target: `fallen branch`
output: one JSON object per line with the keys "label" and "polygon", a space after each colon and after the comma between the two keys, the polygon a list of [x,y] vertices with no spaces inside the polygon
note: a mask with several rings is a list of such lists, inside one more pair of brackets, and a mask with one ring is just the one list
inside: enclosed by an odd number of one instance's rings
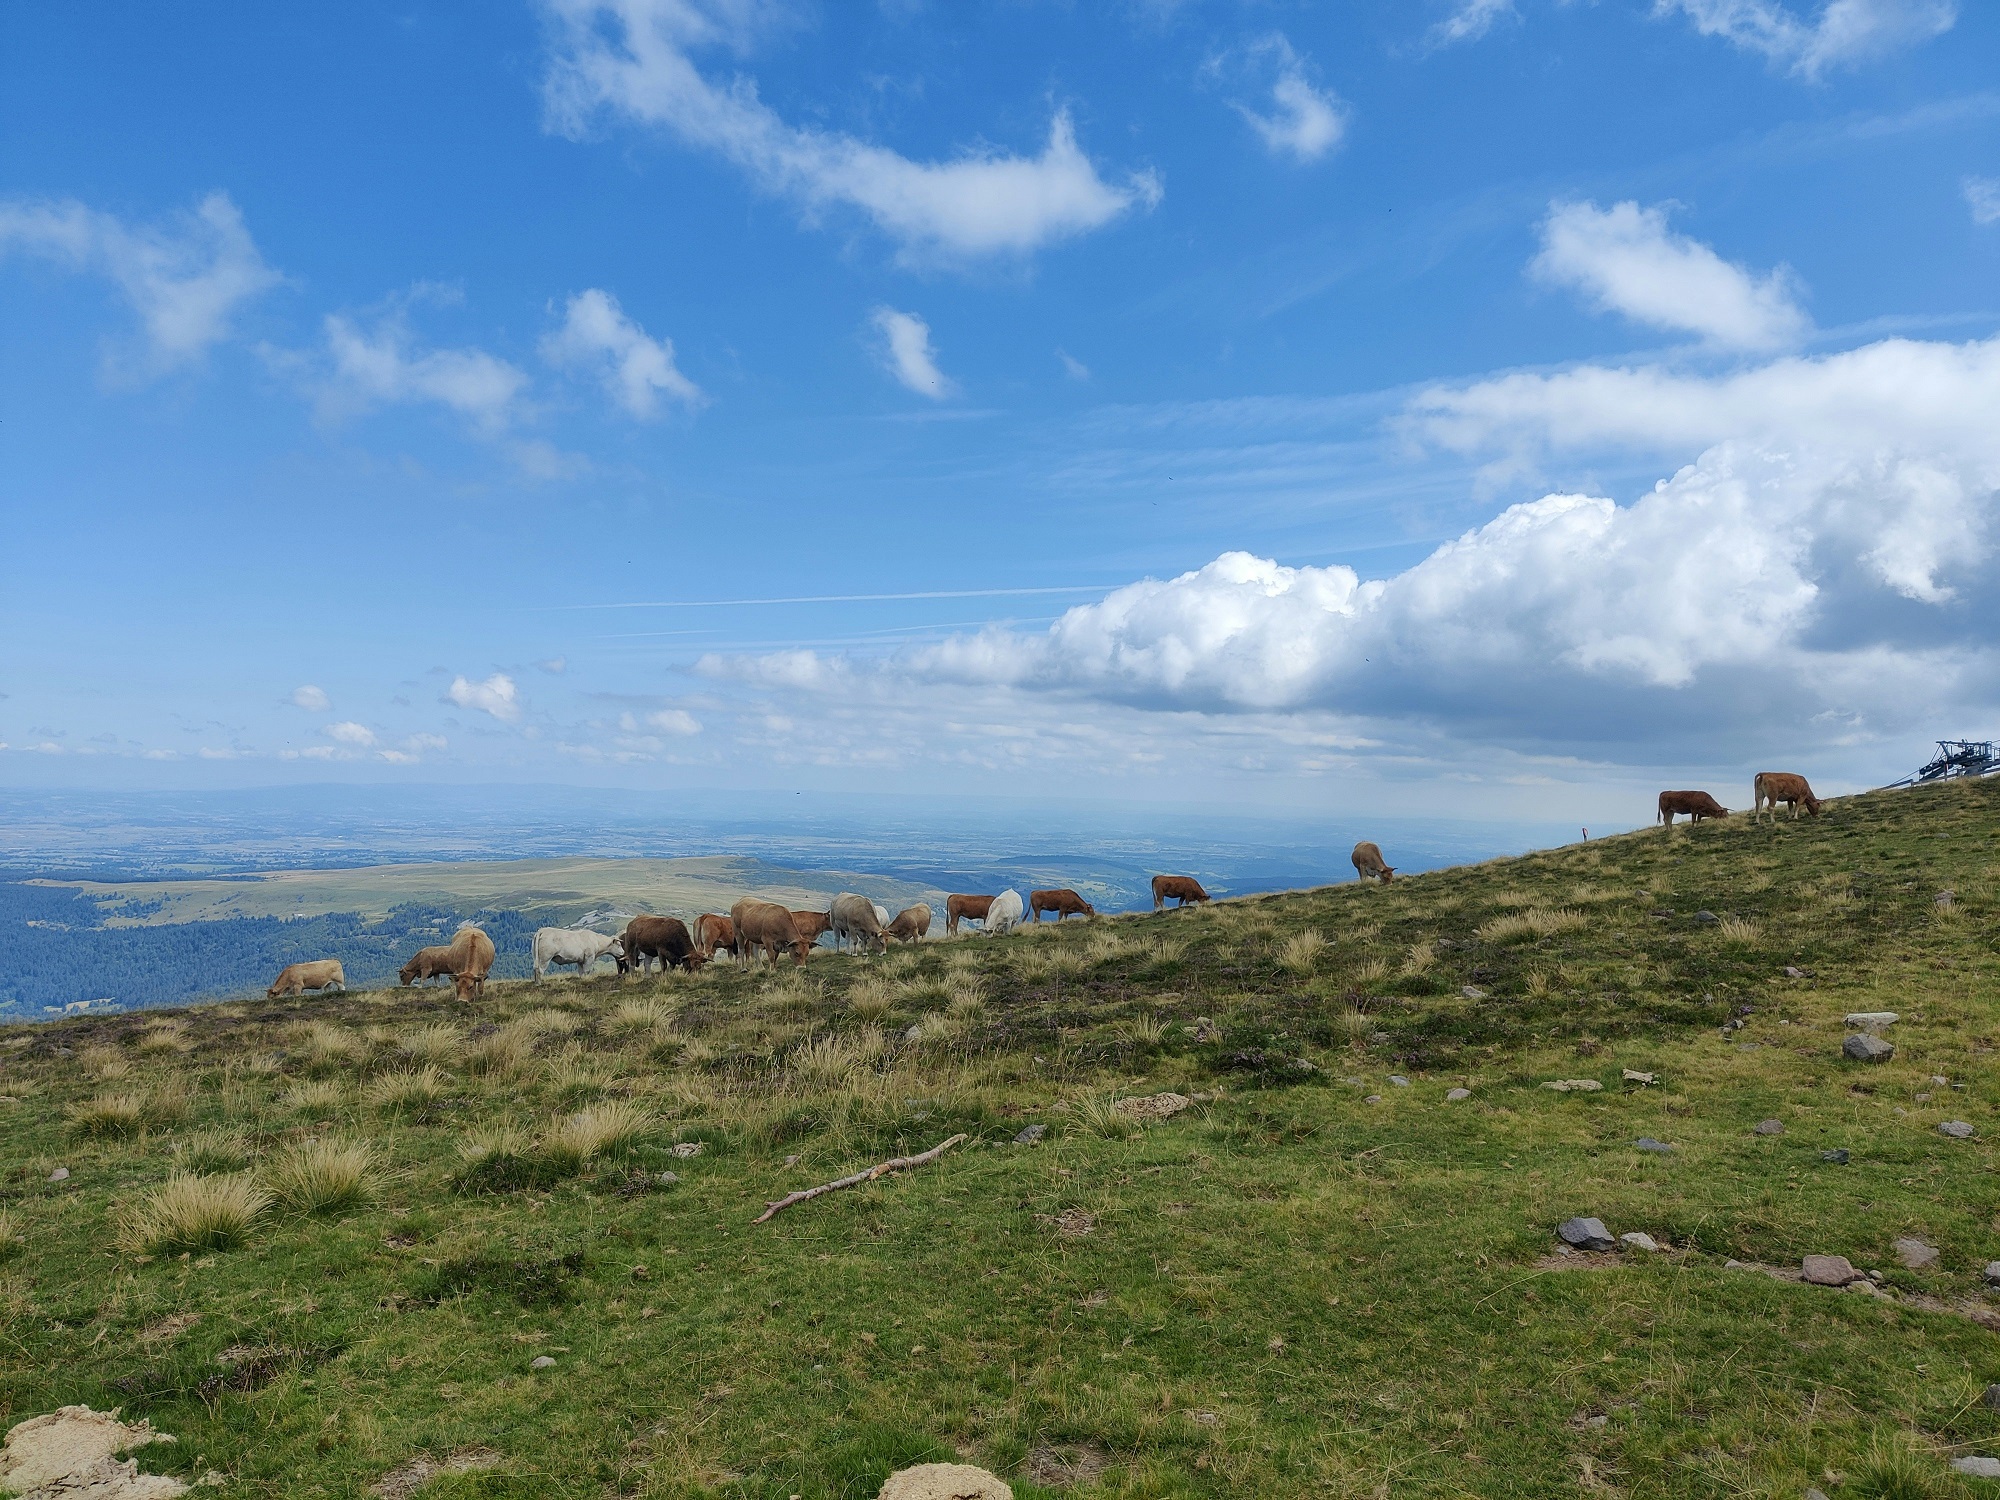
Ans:
{"label": "fallen branch", "polygon": [[966,1134],[960,1133],[917,1155],[892,1159],[857,1173],[804,1190],[793,1192],[778,1200],[768,1201],[766,1210],[752,1224],[762,1224],[787,1207],[838,1190],[869,1182],[890,1173],[923,1165],[935,1160],[952,1147],[968,1138]]}

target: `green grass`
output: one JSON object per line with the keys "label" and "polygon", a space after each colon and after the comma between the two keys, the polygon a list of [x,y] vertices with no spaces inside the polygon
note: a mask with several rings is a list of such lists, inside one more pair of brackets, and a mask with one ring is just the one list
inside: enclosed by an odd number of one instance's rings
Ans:
{"label": "green grass", "polygon": [[[492,1447],[501,1465],[437,1478],[423,1495],[868,1500],[893,1466],[956,1455],[1005,1473],[1021,1496],[1464,1495],[1975,1496],[1948,1457],[2000,1450],[2000,1416],[1978,1400],[2000,1363],[1979,1269],[2000,1254],[1999,1067],[2000,783],[1841,800],[1817,823],[1658,830],[1443,873],[851,957],[817,953],[808,971],[494,984],[478,1003],[418,990],[245,1003],[0,1030],[0,1214],[19,1249],[0,1262],[0,1426],[76,1401],[146,1419],[179,1441],[145,1450],[143,1469],[226,1477],[218,1496],[356,1496],[410,1458]],[[971,1138],[932,1165],[797,1206],[753,1229],[766,1201],[963,1132]],[[1883,1271],[1893,1299],[1809,1288],[1724,1262],[1786,1267],[1813,1250]],[[1550,1231],[1574,1213],[1653,1234],[1666,1253],[1562,1260]],[[1898,1010],[1893,1062],[1862,1069],[1839,1058],[1846,1011]],[[1110,1102],[1169,1089],[1210,1098],[1168,1120],[1129,1122]],[[1913,1234],[1943,1250],[1937,1270],[1901,1270],[1890,1244]],[[1541,1090],[1560,1078],[1598,1078],[1598,1093]],[[269,1212],[266,1190],[315,1162]]]}

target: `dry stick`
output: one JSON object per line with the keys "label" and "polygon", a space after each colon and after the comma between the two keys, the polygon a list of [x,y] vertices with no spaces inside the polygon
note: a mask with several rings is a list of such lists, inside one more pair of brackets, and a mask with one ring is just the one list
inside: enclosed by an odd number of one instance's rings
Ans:
{"label": "dry stick", "polygon": [[762,1224],[787,1207],[841,1189],[871,1181],[889,1173],[923,1165],[935,1160],[952,1147],[969,1137],[961,1132],[918,1155],[893,1159],[852,1175],[808,1189],[791,1193],[777,1201],[768,1201],[766,1210],[752,1224]]}

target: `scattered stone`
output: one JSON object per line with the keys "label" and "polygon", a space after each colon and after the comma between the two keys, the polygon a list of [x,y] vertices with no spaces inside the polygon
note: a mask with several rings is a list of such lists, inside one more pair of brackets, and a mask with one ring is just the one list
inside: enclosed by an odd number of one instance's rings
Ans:
{"label": "scattered stone", "polygon": [[1795,966],[1786,966],[1783,971],[1785,976],[1792,979],[1801,979],[1809,977],[1806,971]]}
{"label": "scattered stone", "polygon": [[1620,1242],[1631,1248],[1648,1252],[1656,1252],[1661,1248],[1650,1235],[1640,1231],[1632,1231],[1619,1236]]}
{"label": "scattered stone", "polygon": [[1948,888],[1939,891],[1934,897],[1934,905],[1941,907],[1949,907],[1953,905],[1956,899],[1956,891]]}
{"label": "scattered stone", "polygon": [[1866,1278],[1844,1256],[1813,1254],[1804,1257],[1802,1263],[1803,1279],[1813,1286],[1842,1287]]}
{"label": "scattered stone", "polygon": [[1391,1085],[1406,1088],[1411,1086],[1409,1078],[1398,1075],[1390,1075],[1387,1080]]}
{"label": "scattered stone", "polygon": [[1627,1068],[1622,1070],[1622,1081],[1637,1083],[1641,1085],[1654,1085],[1657,1081],[1657,1074]]}
{"label": "scattered stone", "polygon": [[1558,1226],[1557,1235],[1567,1244],[1590,1251],[1608,1251],[1616,1249],[1617,1243],[1601,1220],[1594,1217],[1574,1217]]}
{"label": "scattered stone", "polygon": [[1803,1500],[1829,1500],[1824,1492],[1814,1487],[1809,1486],[1805,1492]]}
{"label": "scattered stone", "polygon": [[558,1363],[552,1356],[544,1355],[537,1357],[530,1362],[530,1370],[542,1370],[552,1368]]}
{"label": "scattered stone", "polygon": [[407,1500],[436,1478],[446,1475],[464,1473],[495,1468],[503,1462],[503,1456],[495,1450],[481,1447],[461,1450],[441,1460],[422,1457],[412,1459],[385,1474],[371,1489],[370,1493],[382,1500]]}
{"label": "scattered stone", "polygon": [[1185,1095],[1169,1091],[1151,1096],[1119,1099],[1113,1103],[1114,1112],[1125,1118],[1140,1121],[1163,1120],[1190,1107],[1193,1101]]}
{"label": "scattered stone", "polygon": [[1979,1399],[1981,1404],[1991,1410],[2000,1410],[2000,1384],[1989,1384],[1984,1389]]}
{"label": "scattered stone", "polygon": [[1676,1149],[1671,1143],[1666,1143],[1650,1137],[1641,1137],[1635,1143],[1638,1150],[1656,1153],[1670,1153]]}
{"label": "scattered stone", "polygon": [[921,1023],[912,1023],[901,1035],[902,1042],[906,1044],[913,1044],[919,1041],[923,1034]]}
{"label": "scattered stone", "polygon": [[74,1405],[18,1423],[9,1430],[0,1453],[0,1493],[29,1496],[84,1495],[112,1500],[154,1500],[183,1494],[188,1486],[172,1477],[139,1474],[136,1460],[117,1461],[112,1455],[157,1442],[174,1442],[170,1435],[153,1431],[145,1419],[129,1425],[118,1420],[118,1412],[96,1412],[87,1406]]}
{"label": "scattered stone", "polygon": [[1894,1056],[1894,1046],[1878,1037],[1868,1034],[1855,1034],[1847,1037],[1843,1044],[1843,1055],[1849,1059],[1864,1063],[1882,1063]]}
{"label": "scattered stone", "polygon": [[1562,1079],[1543,1082],[1542,1088],[1560,1092],[1583,1091],[1598,1091],[1602,1089],[1601,1081],[1593,1079]]}
{"label": "scattered stone", "polygon": [[1901,1019],[1899,1013],[1882,1011],[1883,1012],[1857,1012],[1847,1014],[1844,1019],[1845,1025],[1870,1030],[1895,1024]]}
{"label": "scattered stone", "polygon": [[1343,1077],[1339,1081],[1346,1085],[1358,1087],[1365,1086],[1365,1079],[1358,1077]]}
{"label": "scattered stone", "polygon": [[1915,1238],[1898,1238],[1892,1247],[1901,1265],[1910,1270],[1927,1270],[1937,1266],[1941,1254],[1935,1247]]}
{"label": "scattered stone", "polygon": [[1968,1476],[1989,1479],[2000,1479],[2000,1459],[1989,1456],[1966,1455],[1953,1459],[1950,1465],[1954,1471]]}
{"label": "scattered stone", "polygon": [[1984,1280],[1989,1288],[2000,1288],[2000,1261],[1991,1261],[1986,1264],[1983,1273]]}
{"label": "scattered stone", "polygon": [[1372,1094],[1365,1097],[1363,1102],[1369,1104],[1376,1104],[1382,1102],[1382,1097],[1378,1094]]}
{"label": "scattered stone", "polygon": [[1753,1268],[1749,1264],[1733,1258],[1729,1258],[1725,1260],[1725,1269],[1749,1269]]}
{"label": "scattered stone", "polygon": [[1457,1087],[1448,1091],[1445,1097],[1448,1102],[1455,1102],[1471,1097],[1471,1090],[1461,1087]]}
{"label": "scattered stone", "polygon": [[1693,920],[1697,923],[1703,925],[1719,924],[1720,918],[1711,911],[1699,910],[1694,915]]}
{"label": "scattered stone", "polygon": [[704,1152],[706,1143],[701,1141],[690,1141],[675,1143],[671,1149],[671,1153],[674,1157],[682,1159],[690,1159],[699,1156]]}
{"label": "scattered stone", "polygon": [[790,1154],[785,1157],[784,1164],[787,1168],[796,1165],[800,1158],[799,1154]]}
{"label": "scattered stone", "polygon": [[1784,1124],[1776,1118],[1766,1118],[1753,1127],[1753,1133],[1762,1136],[1773,1136],[1783,1134],[1785,1130]]}
{"label": "scattered stone", "polygon": [[1073,1207],[1056,1216],[1054,1222],[1059,1234],[1067,1238],[1079,1238],[1091,1234],[1095,1227],[1095,1216],[1086,1210]]}
{"label": "scattered stone", "polygon": [[959,1464],[931,1463],[916,1466],[893,1473],[879,1491],[879,1500],[1013,1500],[1013,1490],[1003,1480],[983,1469]]}
{"label": "scattered stone", "polygon": [[1939,1124],[1937,1128],[1940,1133],[1954,1139],[1970,1139],[1976,1134],[1975,1129],[1970,1123],[1962,1121],[1947,1121]]}
{"label": "scattered stone", "polygon": [[670,1170],[659,1172],[657,1180],[662,1186],[671,1186],[677,1184],[680,1180],[678,1174]]}
{"label": "scattered stone", "polygon": [[1461,992],[1464,999],[1475,1001],[1485,999],[1488,993],[1483,989],[1476,986],[1468,985],[1462,987]]}
{"label": "scattered stone", "polygon": [[1849,1150],[1842,1148],[1835,1148],[1822,1151],[1820,1155],[1822,1162],[1831,1164],[1844,1165],[1849,1163],[1851,1159]]}
{"label": "scattered stone", "polygon": [[1048,1129],[1047,1124],[1037,1123],[1026,1127],[1014,1137],[1014,1143],[1018,1145],[1030,1145],[1038,1143],[1047,1135]]}
{"label": "scattered stone", "polygon": [[54,1183],[68,1180],[71,1175],[68,1168],[60,1166],[52,1171],[46,1179],[47,1182]]}
{"label": "scattered stone", "polygon": [[1940,1086],[1946,1085],[1948,1081],[1947,1078],[1941,1075],[1932,1075],[1930,1081],[1933,1085]]}

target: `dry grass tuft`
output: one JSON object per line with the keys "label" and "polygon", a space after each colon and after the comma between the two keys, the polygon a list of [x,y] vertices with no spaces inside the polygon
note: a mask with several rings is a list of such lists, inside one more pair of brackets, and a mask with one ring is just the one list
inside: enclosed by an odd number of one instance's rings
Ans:
{"label": "dry grass tuft", "polygon": [[983,1014],[986,1002],[984,986],[977,978],[965,976],[949,979],[944,988],[948,1012],[959,1019],[970,1019]]}
{"label": "dry grass tuft", "polygon": [[606,1092],[616,1081],[615,1071],[597,1059],[572,1046],[559,1053],[549,1068],[544,1081],[546,1087],[558,1097],[568,1100],[577,1100]]}
{"label": "dry grass tuft", "polygon": [[613,1102],[592,1106],[569,1117],[550,1130],[543,1144],[543,1153],[551,1163],[567,1170],[575,1170],[600,1155],[624,1153],[653,1131],[657,1121],[651,1112],[629,1103]]}
{"label": "dry grass tuft", "polygon": [[323,1021],[314,1021],[307,1024],[299,1034],[294,1049],[303,1056],[309,1067],[332,1067],[352,1062],[364,1055],[367,1049],[361,1038],[342,1026]]}
{"label": "dry grass tuft", "polygon": [[307,1214],[339,1212],[361,1206],[373,1197],[374,1149],[365,1143],[344,1143],[322,1139],[305,1142],[290,1149],[267,1166],[261,1176],[274,1198],[294,1211]]}
{"label": "dry grass tuft", "polygon": [[1544,998],[1550,993],[1553,986],[1549,975],[1544,971],[1537,969],[1530,972],[1526,979],[1526,992],[1529,997],[1536,999]]}
{"label": "dry grass tuft", "polygon": [[144,1098],[142,1113],[146,1123],[155,1126],[172,1125],[185,1120],[192,1111],[193,1093],[186,1080],[175,1074],[168,1074],[160,1079]]}
{"label": "dry grass tuft", "polygon": [[483,1127],[470,1132],[459,1141],[457,1149],[461,1161],[469,1168],[475,1168],[492,1161],[507,1160],[525,1160],[531,1151],[531,1140],[526,1133],[515,1128],[503,1125]]}
{"label": "dry grass tuft", "polygon": [[232,1249],[243,1244],[271,1203],[270,1195],[247,1174],[205,1176],[184,1174],[171,1177],[144,1205],[126,1216],[119,1229],[119,1244],[130,1252],[150,1255]]}
{"label": "dry grass tuft", "polygon": [[518,1022],[473,1040],[466,1049],[465,1062],[467,1070],[475,1074],[496,1077],[512,1076],[524,1069],[532,1055],[534,1038],[532,1033],[519,1027]]}
{"label": "dry grass tuft", "polygon": [[134,1046],[141,1054],[157,1055],[181,1054],[191,1050],[192,1045],[183,1034],[183,1027],[178,1024],[160,1024],[147,1027],[140,1035]]}
{"label": "dry grass tuft", "polygon": [[888,1014],[892,1005],[892,992],[890,986],[880,977],[869,975],[855,981],[848,993],[848,1005],[852,1014],[865,1021],[878,1021]]}
{"label": "dry grass tuft", "polygon": [[1372,959],[1356,968],[1351,975],[1352,983],[1358,988],[1365,988],[1372,985],[1378,984],[1388,977],[1390,970],[1385,959]]}
{"label": "dry grass tuft", "polygon": [[133,1065],[129,1058],[112,1049],[103,1047],[89,1047],[78,1054],[77,1062],[87,1073],[99,1082],[117,1082],[129,1076],[133,1070]]}
{"label": "dry grass tuft", "polygon": [[437,1068],[428,1065],[420,1069],[388,1071],[378,1075],[370,1081],[365,1090],[366,1101],[376,1108],[390,1110],[421,1107],[434,1102],[446,1093],[447,1079]]}
{"label": "dry grass tuft", "polygon": [[1488,942],[1512,942],[1527,939],[1538,939],[1583,929],[1588,926],[1588,919],[1581,913],[1571,909],[1551,909],[1544,907],[1530,907],[1525,910],[1490,920],[1478,929],[1478,935]]}
{"label": "dry grass tuft", "polygon": [[1169,1023],[1162,1017],[1155,1015],[1142,1015],[1131,1018],[1126,1024],[1127,1032],[1134,1042],[1147,1046],[1158,1046],[1166,1035]]}
{"label": "dry grass tuft", "polygon": [[0,1208],[0,1261],[5,1261],[24,1249],[25,1241],[15,1215],[9,1210]]}
{"label": "dry grass tuft", "polygon": [[171,1147],[180,1170],[192,1173],[217,1173],[238,1170],[247,1163],[250,1154],[242,1133],[233,1128],[221,1127],[194,1130]]}
{"label": "dry grass tuft", "polygon": [[286,1093],[282,1101],[285,1107],[295,1112],[322,1116],[336,1111],[344,1103],[345,1093],[338,1083],[328,1080],[298,1083]]}
{"label": "dry grass tuft", "polygon": [[1401,974],[1413,976],[1423,974],[1435,964],[1437,957],[1435,949],[1429,942],[1412,944],[1407,951],[1401,969]]}
{"label": "dry grass tuft", "polygon": [[143,1121],[145,1099],[135,1093],[101,1093],[88,1101],[72,1106],[66,1113],[71,1126],[83,1135],[102,1137],[125,1137],[137,1133]]}
{"label": "dry grass tuft", "polygon": [[1315,930],[1308,930],[1294,935],[1285,942],[1280,952],[1279,965],[1289,972],[1302,976],[1311,975],[1329,945],[1323,934]]}
{"label": "dry grass tuft", "polygon": [[787,1072],[795,1086],[803,1088],[833,1088],[843,1086],[883,1054],[886,1045],[880,1029],[871,1026],[852,1036],[823,1035],[811,1038],[793,1050],[787,1061]]}
{"label": "dry grass tuft", "polygon": [[678,1010],[673,1003],[657,996],[624,1001],[613,1012],[613,1022],[620,1030],[664,1033],[672,1030]]}
{"label": "dry grass tuft", "polygon": [[542,1035],[565,1035],[580,1029],[584,1023],[581,1017],[570,1011],[552,1007],[543,1007],[525,1012],[508,1023],[530,1037],[538,1037]]}
{"label": "dry grass tuft", "polygon": [[418,1063],[439,1064],[449,1061],[458,1053],[463,1039],[459,1029],[449,1023],[435,1023],[406,1031],[398,1038],[397,1045],[400,1052]]}
{"label": "dry grass tuft", "polygon": [[1073,1132],[1111,1139],[1129,1139],[1139,1134],[1142,1128],[1136,1120],[1118,1110],[1115,1099],[1109,1095],[1085,1095],[1074,1100],[1071,1106],[1069,1127]]}
{"label": "dry grass tuft", "polygon": [[1352,1045],[1363,1045],[1374,1029],[1374,1023],[1366,1013],[1357,1008],[1349,1007],[1337,1019],[1337,1024],[1341,1032]]}
{"label": "dry grass tuft", "polygon": [[1756,941],[1761,935],[1761,926],[1756,921],[1732,916],[1727,916],[1720,919],[1716,927],[1716,934],[1725,942],[1747,944]]}

